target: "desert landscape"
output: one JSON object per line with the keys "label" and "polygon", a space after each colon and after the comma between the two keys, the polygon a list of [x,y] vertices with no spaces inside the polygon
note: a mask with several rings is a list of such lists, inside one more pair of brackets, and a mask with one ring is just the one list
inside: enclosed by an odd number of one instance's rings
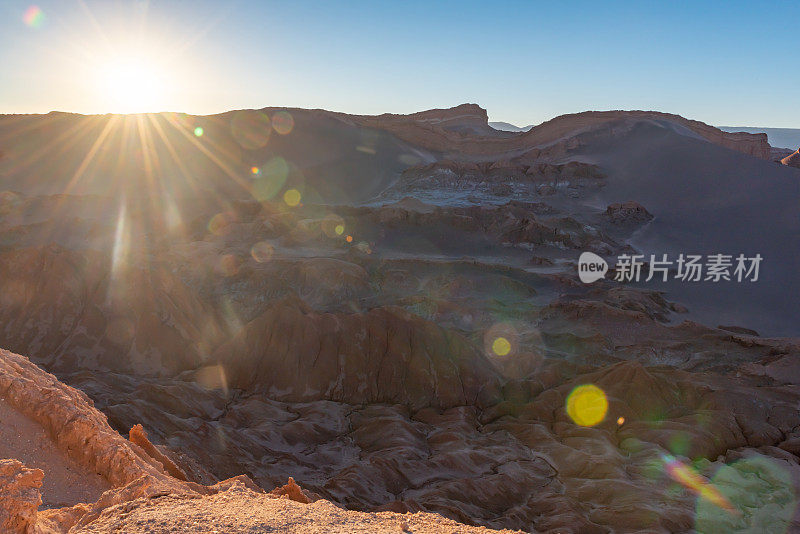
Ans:
{"label": "desert landscape", "polygon": [[567,533],[800,533],[800,118],[792,104],[800,78],[790,66],[800,5],[709,3],[367,2],[194,1],[0,0],[0,374],[0,534]]}
{"label": "desert landscape", "polygon": [[[799,342],[794,336],[797,257],[785,244],[798,236],[800,170],[775,160],[765,134],[729,133],[678,116],[653,112],[593,112],[562,116],[519,134],[493,130],[483,108],[469,104],[408,115],[355,116],[316,110],[269,108],[202,117],[177,114],[83,116],[63,113],[1,117],[2,238],[2,435],[4,528],[24,532],[225,532],[261,530],[467,532],[474,526],[530,532],[788,532],[797,528],[797,484],[800,479]],[[607,258],[630,252],[715,251],[762,253],[761,283],[623,283],[610,277],[585,285],[577,277],[577,256],[587,250]],[[599,419],[569,411],[571,393],[593,386],[606,404]],[[677,199],[691,189],[691,202]]]}

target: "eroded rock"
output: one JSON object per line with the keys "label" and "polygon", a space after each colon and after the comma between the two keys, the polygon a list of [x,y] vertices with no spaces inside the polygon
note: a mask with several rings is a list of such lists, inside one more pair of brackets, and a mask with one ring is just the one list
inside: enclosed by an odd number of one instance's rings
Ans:
{"label": "eroded rock", "polygon": [[19,461],[12,459],[1,459],[0,464],[0,531],[10,534],[25,534],[33,532],[33,527],[36,521],[37,510],[42,501],[39,490],[45,473],[39,469],[28,469]]}

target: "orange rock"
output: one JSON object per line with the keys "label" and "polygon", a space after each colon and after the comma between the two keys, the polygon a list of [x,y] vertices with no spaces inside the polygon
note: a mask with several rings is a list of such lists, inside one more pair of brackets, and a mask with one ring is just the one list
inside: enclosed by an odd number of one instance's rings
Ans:
{"label": "orange rock", "polygon": [[788,166],[800,168],[800,149],[780,160],[782,164]]}
{"label": "orange rock", "polygon": [[44,474],[40,469],[28,469],[21,462],[11,459],[2,459],[0,463],[0,531],[9,534],[24,534],[31,531],[36,519],[38,507],[42,502],[39,490]]}
{"label": "orange rock", "polygon": [[174,462],[155,447],[149,440],[146,432],[141,424],[137,424],[132,427],[129,433],[129,440],[140,447],[152,458],[161,463],[169,474],[178,479],[184,481],[188,480],[185,473]]}
{"label": "orange rock", "polygon": [[306,492],[296,483],[292,477],[290,476],[286,485],[273,489],[270,494],[277,497],[288,498],[294,501],[306,504],[314,501],[311,495]]}

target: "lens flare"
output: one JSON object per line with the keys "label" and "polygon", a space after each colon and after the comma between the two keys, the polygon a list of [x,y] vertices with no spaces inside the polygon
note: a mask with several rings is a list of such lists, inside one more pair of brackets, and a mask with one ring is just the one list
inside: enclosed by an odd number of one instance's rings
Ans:
{"label": "lens flare", "polygon": [[[483,335],[484,346],[484,350],[487,356],[492,357],[504,357],[513,356],[519,353],[519,336],[516,326],[510,322],[498,322],[489,327]],[[459,290],[454,287],[453,290]]]}
{"label": "lens flare", "polygon": [[291,114],[285,111],[279,111],[272,116],[272,127],[279,135],[287,135],[294,129],[294,120]]}
{"label": "lens flare", "polygon": [[235,220],[232,215],[225,213],[218,213],[211,218],[208,225],[208,230],[215,235],[226,235],[230,229],[230,224]]}
{"label": "lens flare", "polygon": [[353,241],[353,237],[351,235],[347,235],[346,238],[345,238],[348,243],[351,243]]}
{"label": "lens flare", "polygon": [[111,271],[112,279],[118,278],[120,271],[123,267],[129,251],[130,243],[130,238],[126,214],[127,210],[124,200],[121,204],[118,216],[114,239],[114,243],[112,253],[112,267]]}
{"label": "lens flare", "polygon": [[337,235],[342,235],[345,229],[344,225],[342,224],[340,224],[335,226],[334,230]]}
{"label": "lens flare", "polygon": [[225,395],[227,395],[228,389],[227,379],[224,368],[218,364],[216,365],[203,367],[194,372],[194,378],[196,382],[206,389],[221,389]]}
{"label": "lens flare", "polygon": [[44,21],[44,13],[39,7],[35,5],[30,5],[26,10],[23,15],[23,20],[26,25],[32,28],[40,28]]}
{"label": "lens flare", "polygon": [[620,426],[624,424],[625,422],[625,418],[623,417],[619,417],[617,420],[617,424]]}
{"label": "lens flare", "polygon": [[202,137],[204,133],[204,131],[202,127],[198,126],[199,127],[195,127],[193,131],[195,136],[198,137]]}
{"label": "lens flare", "polygon": [[604,391],[598,387],[592,384],[585,384],[575,388],[568,396],[566,402],[566,411],[570,418],[577,424],[581,426],[595,426],[604,420],[608,407],[608,402]]}
{"label": "lens flare", "polygon": [[668,445],[669,445],[669,449],[673,454],[681,456],[688,456],[690,447],[689,435],[684,432],[679,432],[670,437]]}
{"label": "lens flare", "polygon": [[250,170],[251,174],[255,175],[259,175],[261,171],[260,171],[259,167],[255,166],[252,166]]}
{"label": "lens flare", "polygon": [[274,248],[271,244],[262,241],[257,243],[252,246],[251,251],[251,255],[256,262],[260,263],[264,263],[269,261],[272,257],[274,253]]}
{"label": "lens flare", "polygon": [[682,462],[673,456],[669,455],[663,455],[662,459],[664,463],[667,474],[674,480],[696,494],[700,497],[735,515],[739,514],[728,499],[723,495],[719,491],[710,481]]}
{"label": "lens flare", "polygon": [[283,187],[289,174],[289,165],[282,157],[276,156],[268,161],[266,164],[259,168],[259,173],[252,186],[252,193],[255,199],[262,202],[272,199]]}
{"label": "lens flare", "polygon": [[698,498],[697,503],[695,528],[697,532],[767,532],[780,534],[797,531],[795,521],[798,504],[796,483],[785,461],[751,452],[745,457],[721,466],[715,471],[708,484],[712,495],[719,494],[722,498],[716,497],[716,501],[708,498]]}
{"label": "lens flare", "polygon": [[498,337],[493,341],[492,345],[492,349],[494,353],[500,356],[504,356],[508,355],[511,351],[511,343],[504,337]]}
{"label": "lens flare", "polygon": [[[340,236],[344,229],[342,218],[335,214],[327,214],[320,222],[321,229],[327,237],[333,238]],[[341,227],[342,232],[336,230]]]}
{"label": "lens flare", "polygon": [[301,194],[298,190],[294,189],[289,189],[284,193],[283,197],[284,201],[288,206],[293,207],[297,206],[301,200]]}
{"label": "lens flare", "polygon": [[223,254],[219,259],[219,264],[217,265],[217,269],[218,273],[226,277],[233,276],[238,273],[239,261],[237,257],[231,254]]}
{"label": "lens flare", "polygon": [[422,160],[417,156],[410,154],[402,154],[398,157],[398,161],[399,161],[405,165],[409,166],[413,166],[419,164]]}
{"label": "lens flare", "polygon": [[244,148],[249,150],[253,150],[264,147],[268,142],[272,129],[271,121],[267,115],[263,113],[252,111],[237,111],[232,119],[230,127],[232,135],[237,142]]}

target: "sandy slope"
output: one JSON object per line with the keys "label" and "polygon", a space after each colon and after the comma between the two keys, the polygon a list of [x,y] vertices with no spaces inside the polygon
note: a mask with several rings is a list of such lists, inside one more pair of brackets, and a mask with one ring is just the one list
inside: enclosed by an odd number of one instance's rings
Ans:
{"label": "sandy slope", "polygon": [[690,284],[682,282],[651,284],[650,289],[667,290],[670,297],[687,306],[694,315],[690,318],[707,323],[747,325],[763,334],[788,336],[797,334],[797,273],[800,269],[800,256],[788,251],[800,235],[800,174],[797,170],[734,152],[713,144],[681,135],[662,125],[639,123],[627,133],[596,141],[579,152],[582,156],[600,164],[610,174],[606,184],[597,195],[599,204],[607,204],[621,198],[638,201],[656,218],[634,237],[632,244],[644,254],[668,254],[674,259],[679,254],[760,254],[764,258],[758,283],[710,283]]}
{"label": "sandy slope", "polygon": [[27,467],[43,469],[45,475],[42,487],[44,508],[62,507],[82,502],[93,502],[110,487],[107,481],[101,476],[92,472],[76,462],[56,446],[39,424],[18,412],[0,398],[0,458],[14,458],[23,462]]}

